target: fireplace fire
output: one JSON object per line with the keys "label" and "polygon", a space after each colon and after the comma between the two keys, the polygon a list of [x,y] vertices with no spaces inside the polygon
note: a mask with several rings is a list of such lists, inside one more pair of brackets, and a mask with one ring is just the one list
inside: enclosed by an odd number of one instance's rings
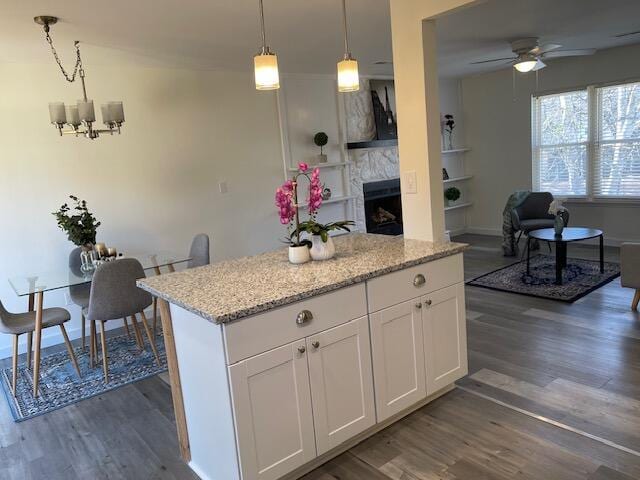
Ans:
{"label": "fireplace fire", "polygon": [[403,233],[402,216],[402,210],[399,179],[381,181],[366,183],[363,186],[366,227],[368,233],[391,235],[399,235]]}

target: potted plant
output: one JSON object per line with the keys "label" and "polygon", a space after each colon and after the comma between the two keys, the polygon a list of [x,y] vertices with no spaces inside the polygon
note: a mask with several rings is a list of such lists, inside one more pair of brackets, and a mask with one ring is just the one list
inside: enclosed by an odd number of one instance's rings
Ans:
{"label": "potted plant", "polygon": [[275,201],[279,211],[280,223],[294,229],[287,237],[286,241],[289,245],[288,255],[290,263],[297,264],[307,263],[310,259],[309,249],[311,245],[311,241],[300,236],[303,231],[300,227],[298,195],[299,179],[301,177],[307,178],[309,182],[309,192],[307,204],[310,215],[315,215],[322,202],[322,187],[319,177],[319,169],[315,168],[310,175],[308,174],[309,166],[305,163],[299,163],[298,168],[298,173],[292,178],[276,189]]}
{"label": "potted plant", "polygon": [[313,141],[316,146],[320,147],[320,153],[318,157],[319,163],[327,163],[327,155],[323,153],[323,147],[327,145],[328,141],[328,135],[324,132],[319,132],[314,135]]}
{"label": "potted plant", "polygon": [[312,245],[310,251],[311,258],[315,261],[327,260],[335,257],[335,246],[329,232],[335,230],[341,230],[350,232],[349,226],[355,225],[353,221],[347,220],[324,224],[318,223],[315,219],[315,214],[310,219],[304,222],[300,223],[291,235],[296,235],[303,231],[311,236]]}
{"label": "potted plant", "polygon": [[447,134],[448,141],[448,145],[446,147],[447,150],[453,150],[452,134],[455,127],[455,121],[453,115],[449,114],[444,114],[444,130]]}
{"label": "potted plant", "polygon": [[79,200],[75,195],[70,195],[70,199],[76,204],[72,208],[66,203],[62,205],[58,211],[51,213],[56,217],[58,226],[67,234],[68,238],[74,245],[82,247],[84,251],[91,251],[96,242],[97,229],[101,224],[88,209],[87,204],[85,200]]}
{"label": "potted plant", "polygon": [[451,206],[455,205],[456,201],[460,198],[461,194],[460,190],[456,187],[449,187],[444,191],[444,195],[448,202],[448,205]]}

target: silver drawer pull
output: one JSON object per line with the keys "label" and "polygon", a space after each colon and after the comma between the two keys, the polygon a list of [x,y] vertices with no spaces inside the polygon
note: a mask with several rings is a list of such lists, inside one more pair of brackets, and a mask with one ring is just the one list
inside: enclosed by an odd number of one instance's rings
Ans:
{"label": "silver drawer pull", "polygon": [[425,301],[425,306],[430,306],[432,305],[432,301],[433,300],[429,299]]}
{"label": "silver drawer pull", "polygon": [[419,309],[423,308],[422,307],[422,304],[419,302],[415,304],[415,307]]}
{"label": "silver drawer pull", "polygon": [[320,342],[319,341],[315,341],[311,343],[313,344],[312,345],[314,349],[315,349],[319,348],[320,344]]}
{"label": "silver drawer pull", "polygon": [[301,325],[303,325],[307,323],[313,319],[313,314],[308,310],[302,310],[296,317],[296,324]]}
{"label": "silver drawer pull", "polygon": [[304,346],[300,346],[299,348],[298,346],[298,350],[300,354],[304,354],[306,350],[306,347]]}
{"label": "silver drawer pull", "polygon": [[424,275],[422,274],[417,274],[414,279],[413,281],[413,285],[416,287],[419,287],[425,284],[426,283],[426,279]]}

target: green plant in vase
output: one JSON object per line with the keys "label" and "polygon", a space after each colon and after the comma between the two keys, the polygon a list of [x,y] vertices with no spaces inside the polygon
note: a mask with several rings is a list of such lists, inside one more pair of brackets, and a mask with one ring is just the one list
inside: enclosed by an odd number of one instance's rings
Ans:
{"label": "green plant in vase", "polygon": [[451,206],[455,204],[457,200],[461,197],[461,193],[459,189],[456,187],[449,187],[444,191],[444,195],[448,202],[448,205]]}
{"label": "green plant in vase", "polygon": [[328,141],[328,135],[324,132],[319,132],[314,135],[313,141],[316,146],[320,147],[320,153],[318,157],[319,163],[327,163],[327,155],[323,153],[323,147],[327,145]]}
{"label": "green plant in vase", "polygon": [[61,206],[58,211],[52,213],[56,218],[59,228],[65,232],[68,238],[74,245],[82,247],[86,250],[91,250],[96,242],[97,229],[101,224],[89,210],[87,206],[87,201],[78,199],[75,195],[70,195],[69,197],[75,205],[71,206],[66,202]]}

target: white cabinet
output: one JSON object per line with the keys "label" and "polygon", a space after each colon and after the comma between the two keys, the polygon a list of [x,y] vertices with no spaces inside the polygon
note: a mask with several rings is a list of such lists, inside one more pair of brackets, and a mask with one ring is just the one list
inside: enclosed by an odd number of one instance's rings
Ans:
{"label": "white cabinet", "polygon": [[402,411],[426,397],[426,383],[423,338],[422,304],[421,299],[417,298],[371,314],[371,336],[376,405],[378,421],[382,421]]}
{"label": "white cabinet", "polygon": [[427,393],[431,394],[468,374],[464,284],[460,283],[434,292],[423,297],[423,329],[426,366]]}
{"label": "white cabinet", "polygon": [[267,480],[276,479],[316,457],[316,452],[305,341],[303,339],[248,359],[229,367],[236,426],[237,441],[243,480]]}
{"label": "white cabinet", "polygon": [[311,390],[313,402],[313,414],[318,455],[322,454],[375,424],[374,398],[368,323],[367,316],[306,338],[307,345]]}

